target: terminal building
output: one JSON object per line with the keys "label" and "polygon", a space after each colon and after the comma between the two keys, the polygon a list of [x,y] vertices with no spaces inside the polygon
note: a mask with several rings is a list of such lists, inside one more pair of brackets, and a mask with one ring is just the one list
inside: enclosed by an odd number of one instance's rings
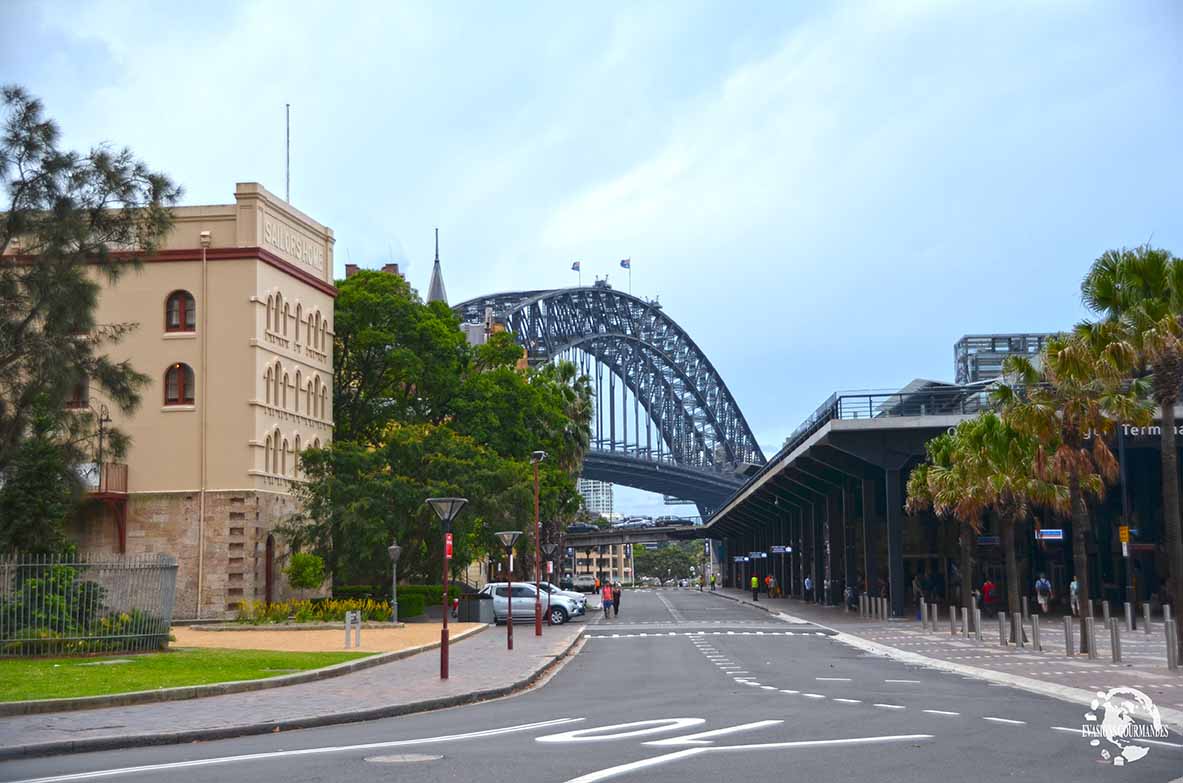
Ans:
{"label": "terminal building", "polygon": [[[960,601],[959,523],[926,514],[907,515],[904,508],[908,476],[926,457],[926,442],[989,406],[989,381],[1001,369],[1001,356],[1036,352],[1048,335],[966,336],[956,346],[958,384],[919,380],[894,393],[840,393],[833,395],[788,438],[783,448],[693,533],[717,541],[725,583],[745,587],[754,569],[761,579],[770,571],[792,596],[803,596],[802,581],[809,574],[817,586],[816,600],[839,604],[846,584],[889,598],[894,616],[902,616],[912,602],[911,581],[917,573],[928,577],[939,602]],[[1090,597],[1120,603],[1131,586],[1138,602],[1149,602],[1154,610],[1166,597],[1170,561],[1164,543],[1159,429],[1122,425],[1111,445],[1120,461],[1120,477],[1099,502],[1090,503],[1092,529],[1087,541]],[[1016,532],[1022,594],[1028,594],[1039,573],[1046,573],[1062,602],[1073,574],[1072,521],[1038,509]],[[988,575],[1005,595],[1005,571],[997,521],[987,514],[984,530],[976,537],[972,581],[978,589]],[[784,557],[748,558],[749,552],[769,552],[774,547],[792,547]],[[1127,557],[1123,552],[1118,531],[1123,524],[1131,529]]]}
{"label": "terminal building", "polygon": [[112,423],[132,437],[125,463],[96,464],[91,477],[90,503],[71,528],[72,538],[84,553],[164,553],[179,560],[175,615],[183,618],[224,616],[244,601],[285,599],[287,582],[280,573],[286,553],[272,530],[297,507],[291,488],[300,480],[299,455],[304,448],[326,445],[333,437],[332,357],[334,300],[332,231],[254,183],[238,183],[232,203],[175,208],[173,229],[155,254],[111,284],[104,277],[96,317],[97,322],[136,322],[140,326],[110,351],[112,361],[126,360],[151,379],[134,414],[125,417],[82,382],[70,405],[108,412]]}

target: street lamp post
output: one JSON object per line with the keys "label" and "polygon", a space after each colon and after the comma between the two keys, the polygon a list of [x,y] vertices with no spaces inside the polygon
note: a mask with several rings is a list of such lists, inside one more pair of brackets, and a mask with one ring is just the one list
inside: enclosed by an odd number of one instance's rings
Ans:
{"label": "street lamp post", "polygon": [[507,650],[513,650],[512,581],[512,550],[515,543],[521,535],[521,531],[500,531],[495,534],[506,548],[507,560]]}
{"label": "street lamp post", "polygon": [[540,578],[540,505],[539,482],[539,465],[547,456],[545,451],[532,451],[531,460],[534,470],[534,483],[535,549],[534,568],[536,585],[535,604],[535,636],[542,636],[542,616]]}
{"label": "street lamp post", "polygon": [[397,563],[401,553],[401,548],[395,540],[388,548],[388,553],[392,562],[392,597],[391,602],[392,612],[391,623],[396,625],[398,621],[397,586]]}
{"label": "street lamp post", "polygon": [[449,579],[450,573],[449,560],[451,556],[452,544],[451,524],[467,502],[466,498],[447,497],[443,498],[428,498],[426,502],[430,505],[440,519],[444,535],[443,574],[443,594],[442,598],[443,614],[441,636],[440,679],[448,679],[449,673],[448,643],[449,639],[448,623],[449,611]]}
{"label": "street lamp post", "polygon": [[[548,543],[540,545],[546,558],[546,563],[554,563],[554,556],[558,548],[558,544],[554,543]],[[550,624],[550,613],[548,610],[547,617],[547,623]]]}

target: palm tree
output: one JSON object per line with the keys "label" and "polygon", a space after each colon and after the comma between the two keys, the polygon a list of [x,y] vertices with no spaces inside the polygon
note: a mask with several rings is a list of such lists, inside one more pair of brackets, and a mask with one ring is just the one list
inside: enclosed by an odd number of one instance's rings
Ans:
{"label": "palm tree", "polygon": [[970,513],[975,503],[965,503],[972,495],[972,490],[965,478],[963,470],[953,456],[959,443],[954,433],[944,433],[926,444],[928,462],[915,468],[908,478],[906,509],[910,515],[931,510],[940,518],[953,518],[959,523],[960,567],[962,604],[969,617],[973,617],[972,583],[974,542],[981,529],[980,514]]}
{"label": "palm tree", "polygon": [[[1099,344],[1079,334],[1061,335],[1049,339],[1037,363],[1025,356],[1008,356],[1003,366],[1005,380],[993,392],[994,401],[1001,406],[1003,422],[1034,439],[1033,469],[1036,476],[1045,481],[1067,486],[1065,501],[1072,521],[1074,570],[1082,602],[1089,599],[1088,565],[1086,543],[1091,534],[1091,521],[1086,497],[1102,498],[1106,485],[1116,480],[1118,466],[1108,442],[1118,421],[1143,424],[1150,420],[1150,408],[1144,401],[1146,389],[1143,381],[1128,381],[1136,353],[1128,343],[1115,340]],[[1081,613],[1082,641],[1085,616]]]}
{"label": "palm tree", "polygon": [[538,371],[542,378],[557,385],[561,395],[565,418],[560,440],[564,443],[563,454],[559,455],[560,466],[570,474],[579,473],[585,455],[590,447],[590,428],[592,417],[592,392],[589,377],[579,374],[574,364],[568,361],[560,361],[546,365]]}
{"label": "palm tree", "polygon": [[[1140,375],[1150,375],[1152,396],[1160,412],[1161,463],[1164,521],[1164,541],[1168,551],[1173,582],[1173,604],[1183,608],[1183,518],[1180,514],[1180,494],[1174,410],[1183,381],[1183,260],[1162,249],[1144,245],[1134,249],[1109,250],[1096,260],[1082,283],[1082,295],[1087,307],[1104,318],[1100,324],[1084,323],[1077,329],[1102,339],[1107,334],[1130,342],[1137,352]],[[1183,625],[1179,626],[1179,639],[1183,642]]]}

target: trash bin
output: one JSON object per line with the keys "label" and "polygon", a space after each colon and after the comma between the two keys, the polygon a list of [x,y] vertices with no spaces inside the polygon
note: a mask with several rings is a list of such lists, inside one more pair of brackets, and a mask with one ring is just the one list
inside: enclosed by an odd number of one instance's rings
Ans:
{"label": "trash bin", "polygon": [[486,624],[493,624],[495,621],[492,596],[485,594],[478,594],[474,603],[478,615],[474,621]]}
{"label": "trash bin", "polygon": [[491,596],[473,593],[460,596],[457,617],[459,622],[485,623],[490,624],[494,622],[493,606]]}

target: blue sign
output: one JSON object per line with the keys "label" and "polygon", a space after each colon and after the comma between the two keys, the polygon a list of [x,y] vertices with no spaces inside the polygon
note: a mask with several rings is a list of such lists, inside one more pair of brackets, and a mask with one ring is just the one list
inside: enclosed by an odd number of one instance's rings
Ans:
{"label": "blue sign", "polygon": [[567,550],[567,556],[570,557],[574,557],[575,552],[574,547],[568,545]]}
{"label": "blue sign", "polygon": [[767,552],[750,552],[749,557],[753,559],[761,559],[767,557]]}
{"label": "blue sign", "polygon": [[1064,534],[1062,529],[1044,529],[1036,531],[1036,540],[1057,540],[1062,541],[1064,538]]}
{"label": "blue sign", "polygon": [[979,545],[1000,545],[1000,536],[979,536],[977,540]]}
{"label": "blue sign", "polygon": [[734,556],[734,562],[739,563],[748,562],[749,558],[745,556]]}
{"label": "blue sign", "polygon": [[772,554],[785,554],[787,550],[786,546],[780,545],[774,545],[769,547]]}

